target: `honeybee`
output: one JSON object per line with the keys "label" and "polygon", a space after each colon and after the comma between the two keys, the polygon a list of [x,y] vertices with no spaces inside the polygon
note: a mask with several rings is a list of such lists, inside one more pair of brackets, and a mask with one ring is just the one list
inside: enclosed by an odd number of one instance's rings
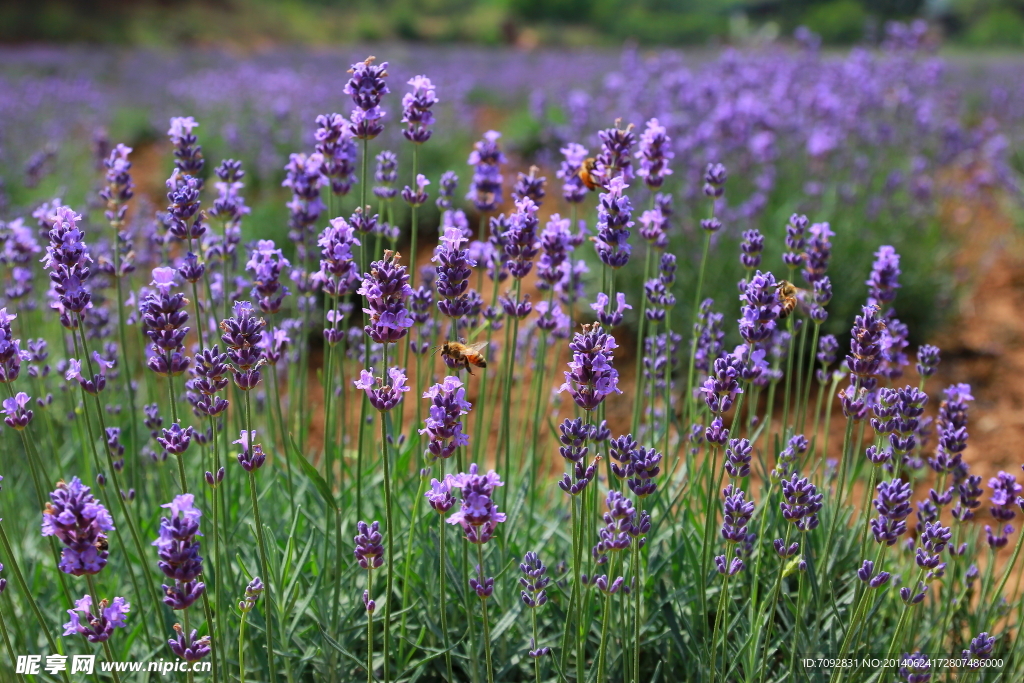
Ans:
{"label": "honeybee", "polygon": [[101,536],[95,543],[95,546],[98,552],[103,553],[109,551],[109,543],[106,537]]}
{"label": "honeybee", "polygon": [[487,341],[468,344],[452,341],[447,341],[440,347],[440,351],[447,364],[455,369],[464,368],[472,375],[471,366],[486,368],[487,363],[481,352],[488,345]]}
{"label": "honeybee", "polygon": [[578,172],[579,177],[588,190],[593,191],[599,188],[604,189],[604,185],[598,176],[595,175],[596,165],[596,159],[592,157],[585,159]]}
{"label": "honeybee", "polygon": [[805,290],[797,287],[787,280],[779,280],[776,289],[782,301],[781,313],[778,317],[780,320],[788,318],[799,306],[803,311],[806,307],[806,297],[810,294]]}

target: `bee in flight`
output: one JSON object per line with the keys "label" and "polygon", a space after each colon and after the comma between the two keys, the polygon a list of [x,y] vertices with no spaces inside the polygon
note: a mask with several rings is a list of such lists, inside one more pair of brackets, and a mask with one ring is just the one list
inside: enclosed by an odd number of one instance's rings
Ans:
{"label": "bee in flight", "polygon": [[464,368],[472,375],[471,366],[486,368],[487,363],[481,352],[488,345],[487,341],[470,344],[453,341],[447,341],[440,348],[441,355],[448,366],[455,369]]}
{"label": "bee in flight", "polygon": [[579,177],[588,190],[593,191],[599,188],[604,189],[604,184],[595,172],[596,170],[596,160],[593,156],[584,160],[578,172]]}
{"label": "bee in flight", "polygon": [[781,311],[778,317],[780,320],[788,318],[798,307],[802,312],[806,312],[807,306],[807,299],[810,295],[808,291],[797,287],[787,280],[778,280],[776,292],[777,291],[781,300]]}

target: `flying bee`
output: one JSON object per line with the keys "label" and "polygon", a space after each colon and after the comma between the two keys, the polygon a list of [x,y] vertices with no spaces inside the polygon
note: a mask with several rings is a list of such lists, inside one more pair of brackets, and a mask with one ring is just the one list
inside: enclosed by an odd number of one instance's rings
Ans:
{"label": "flying bee", "polygon": [[109,546],[108,539],[101,535],[95,543],[96,550],[101,553],[109,551]]}
{"label": "flying bee", "polygon": [[487,363],[481,352],[489,343],[486,341],[469,344],[453,341],[447,341],[439,349],[446,364],[455,369],[464,368],[472,375],[471,366],[486,368]]}
{"label": "flying bee", "polygon": [[599,188],[604,189],[604,185],[600,178],[595,174],[596,168],[596,159],[592,157],[585,159],[578,172],[579,177],[588,190],[593,191]]}
{"label": "flying bee", "polygon": [[787,280],[779,280],[776,289],[782,302],[781,311],[778,317],[780,320],[788,318],[797,308],[806,313],[808,309],[807,299],[810,295],[809,291],[797,287]]}

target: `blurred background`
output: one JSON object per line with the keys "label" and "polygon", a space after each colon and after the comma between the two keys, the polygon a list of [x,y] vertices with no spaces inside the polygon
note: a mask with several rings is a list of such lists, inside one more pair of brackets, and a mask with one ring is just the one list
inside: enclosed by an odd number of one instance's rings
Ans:
{"label": "blurred background", "polygon": [[646,45],[702,45],[779,36],[804,25],[819,35],[827,45],[847,45],[880,36],[886,21],[925,18],[956,46],[1024,48],[1024,2],[1020,0],[373,0],[347,2],[325,0],[7,0],[0,7],[0,40],[7,42],[48,41],[146,46],[213,45],[249,48],[284,43],[323,47],[358,41],[400,40],[433,43],[465,42],[485,45],[550,46],[616,46],[626,39]]}

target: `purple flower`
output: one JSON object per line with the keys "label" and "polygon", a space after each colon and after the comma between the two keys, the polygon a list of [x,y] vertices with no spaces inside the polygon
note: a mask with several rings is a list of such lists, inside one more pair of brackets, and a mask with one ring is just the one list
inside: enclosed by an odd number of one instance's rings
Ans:
{"label": "purple flower", "polygon": [[325,207],[320,197],[320,189],[324,176],[324,156],[319,153],[308,154],[291,154],[285,169],[286,174],[281,186],[291,188],[292,196],[287,205],[289,212],[289,239],[297,245],[297,255],[299,260],[304,262],[311,247],[309,243],[315,234],[315,227]]}
{"label": "purple flower", "polygon": [[491,469],[486,475],[480,474],[477,464],[470,464],[468,472],[447,476],[447,482],[450,487],[460,489],[462,493],[461,507],[446,520],[450,524],[459,524],[463,529],[469,542],[476,544],[484,544],[492,538],[498,523],[506,522],[506,515],[498,511],[497,503],[493,499],[495,487],[504,486],[497,473]]}
{"label": "purple flower", "polygon": [[444,211],[452,210],[452,201],[458,182],[458,176],[452,171],[445,171],[440,178],[439,185],[438,196],[435,202],[438,209]]}
{"label": "purple flower", "polygon": [[675,282],[676,262],[676,255],[669,253],[663,253],[660,260],[658,277],[648,281],[645,285],[645,294],[650,305],[646,311],[647,319],[656,322],[664,321],[666,314],[666,310],[672,308],[676,302],[675,296],[670,291]]}
{"label": "purple flower", "polygon": [[178,635],[167,641],[170,648],[180,658],[188,662],[197,662],[209,655],[211,651],[209,634],[199,638],[197,630],[193,629],[191,633],[187,639],[180,624],[174,624],[174,629]]}
{"label": "purple flower", "polygon": [[672,170],[668,167],[668,163],[675,155],[671,148],[671,139],[667,134],[666,128],[655,117],[647,122],[645,130],[640,137],[639,151],[635,155],[640,161],[640,168],[637,173],[644,181],[648,188],[653,190],[659,188],[663,185],[665,177],[672,174]]}
{"label": "purple flower", "polygon": [[851,386],[872,390],[877,382],[877,375],[882,362],[882,342],[886,324],[879,314],[879,308],[875,305],[863,306],[861,315],[856,316],[852,330],[850,352],[845,358],[851,374]]}
{"label": "purple flower", "polygon": [[244,185],[241,181],[245,174],[241,167],[241,162],[231,159],[225,159],[215,170],[218,180],[214,182],[214,186],[218,193],[208,214],[221,220],[225,223],[225,236],[227,243],[224,247],[224,256],[234,253],[234,245],[240,238],[240,224],[243,216],[249,214],[251,210],[246,206],[240,192]]}
{"label": "purple flower", "polygon": [[720,163],[708,163],[705,171],[704,178],[705,183],[703,187],[703,191],[706,196],[716,199],[722,197],[724,193],[724,185],[728,177],[727,171],[724,165]]}
{"label": "purple flower", "polygon": [[744,569],[745,565],[742,559],[738,557],[733,557],[731,561],[728,561],[725,555],[714,556],[715,567],[719,574],[732,576],[738,573]]}
{"label": "purple flower", "polygon": [[394,343],[405,337],[414,322],[405,306],[405,301],[412,293],[407,268],[399,263],[400,256],[395,252],[385,250],[383,258],[372,263],[370,272],[363,275],[362,283],[357,293],[365,298],[366,306],[363,311],[369,315],[369,324],[364,327],[364,331],[374,342],[382,344]]}
{"label": "purple flower", "polygon": [[24,429],[32,419],[34,414],[32,410],[27,408],[31,399],[25,392],[18,392],[15,396],[5,399],[2,404],[5,416],[4,421],[9,427],[18,430]]}
{"label": "purple flower", "polygon": [[388,370],[389,383],[382,377],[374,377],[372,367],[367,370],[362,370],[359,379],[353,382],[356,388],[364,390],[372,406],[380,412],[386,412],[395,407],[402,399],[404,392],[410,391],[410,387],[406,385],[407,377],[399,367],[393,367]]}
{"label": "purple flower", "polygon": [[187,117],[172,117],[167,134],[174,148],[175,166],[181,173],[196,178],[200,191],[202,187],[202,181],[199,177],[205,163],[202,153],[202,147],[197,144],[197,138],[193,131],[199,125],[192,116]]}
{"label": "purple flower", "polygon": [[244,614],[249,612],[254,608],[259,597],[266,589],[259,576],[255,576],[246,587],[243,600],[238,602],[238,609]]}
{"label": "purple flower", "polygon": [[356,106],[351,115],[351,129],[355,138],[365,140],[373,139],[383,131],[382,119],[386,115],[379,107],[382,96],[390,92],[384,79],[388,76],[387,69],[389,63],[383,62],[379,65],[373,64],[375,58],[371,56],[362,62],[353,64],[349,71],[351,77],[344,87],[344,92],[351,96]]}
{"label": "purple flower", "polygon": [[739,321],[739,333],[748,344],[758,344],[770,338],[776,326],[776,322],[781,312],[781,300],[778,290],[778,284],[771,272],[764,273],[758,271],[743,285],[740,296],[741,304],[741,317]]}
{"label": "purple flower", "polygon": [[415,207],[420,206],[426,203],[429,197],[425,190],[426,186],[430,184],[429,180],[421,173],[416,176],[416,188],[414,191],[410,186],[405,186],[402,192],[402,197],[405,202],[411,206]]}
{"label": "purple flower", "polygon": [[612,365],[614,350],[617,346],[613,336],[604,332],[600,324],[583,324],[583,331],[576,333],[569,347],[573,354],[572,359],[569,363],[569,370],[564,373],[566,380],[559,389],[559,393],[569,391],[577,405],[585,410],[592,410],[602,403],[605,397],[612,393],[622,393],[618,388],[618,373]]}
{"label": "purple flower", "polygon": [[42,260],[44,267],[50,270],[49,275],[57,301],[50,305],[59,312],[62,325],[67,328],[77,327],[77,321],[70,316],[69,312],[81,316],[82,312],[91,305],[92,296],[85,286],[91,272],[89,265],[92,261],[88,247],[84,241],[84,232],[78,228],[78,222],[82,220],[82,216],[66,206],[60,206],[54,211],[52,227],[48,234],[50,243],[46,248],[46,255]]}
{"label": "purple flower", "polygon": [[831,230],[828,222],[812,224],[807,231],[808,236],[805,245],[805,249],[802,255],[803,270],[802,274],[805,280],[812,285],[822,280],[828,267],[831,254],[831,244],[830,239],[835,233]]}
{"label": "purple flower", "polygon": [[608,327],[616,327],[622,323],[625,310],[632,309],[632,306],[626,303],[625,294],[621,292],[616,293],[616,309],[610,310],[610,300],[608,296],[602,292],[597,294],[595,303],[591,304],[591,308],[596,312],[596,316],[599,323]]}
{"label": "purple flower", "polygon": [[521,279],[531,272],[534,259],[540,247],[537,237],[538,220],[537,215],[538,207],[530,197],[525,197],[516,201],[516,210],[510,217],[507,230],[502,234],[502,245],[510,273],[515,279]]}
{"label": "purple flower", "polygon": [[458,447],[469,445],[469,438],[463,431],[461,416],[467,414],[472,407],[465,398],[466,390],[459,378],[454,376],[446,376],[442,383],[434,385],[423,394],[423,398],[431,399],[429,414],[425,421],[425,428],[418,431],[428,436],[427,450],[434,459],[441,458],[447,459],[453,455]]}
{"label": "purple flower", "polygon": [[597,565],[608,563],[608,554],[621,551],[630,547],[632,537],[629,533],[636,518],[636,511],[632,502],[617,491],[612,490],[607,494],[606,501],[607,510],[603,515],[605,526],[598,530],[598,541],[592,549],[592,555]]}
{"label": "purple flower", "polygon": [[881,481],[876,488],[879,496],[872,502],[879,514],[878,519],[872,519],[870,523],[875,540],[879,543],[885,542],[889,546],[894,545],[906,530],[906,519],[912,511],[909,501],[912,492],[909,484],[899,479],[894,479],[890,482]]}
{"label": "purple flower", "polygon": [[469,251],[461,246],[469,240],[458,227],[447,227],[431,261],[437,264],[435,286],[440,299],[437,304],[438,310],[447,317],[458,318],[469,313],[471,302],[466,294],[469,287],[469,279],[472,274],[472,268],[478,263],[469,256]]}
{"label": "purple flower", "polygon": [[111,603],[101,599],[99,606],[99,614],[92,614],[92,596],[87,594],[75,602],[75,608],[67,610],[70,617],[69,623],[64,624],[65,631],[64,636],[78,634],[84,636],[91,643],[101,643],[107,641],[113,633],[114,628],[122,628],[126,626],[125,620],[130,609],[130,604],[122,597],[115,597]]}
{"label": "purple flower", "polygon": [[894,302],[896,295],[896,291],[900,286],[897,279],[901,273],[899,266],[900,257],[892,246],[882,246],[875,254],[875,258],[870,275],[866,283],[869,289],[868,304],[883,307]]}
{"label": "purple flower", "polygon": [[[1014,475],[1000,470],[997,476],[990,479],[988,483],[991,490],[990,497],[990,512],[994,519],[1004,523],[1014,519],[1017,514],[1013,507],[1018,504],[1018,498],[1016,494],[1022,490],[1022,486],[1016,482]],[[1015,531],[1011,524],[1004,524],[1001,529],[994,531],[988,526],[985,527],[987,534],[987,541],[991,547],[997,549],[1003,547],[1007,544],[1007,536]]]}
{"label": "purple flower", "polygon": [[981,506],[980,499],[983,493],[980,485],[983,477],[976,475],[968,475],[957,487],[959,498],[958,504],[953,508],[952,513],[953,517],[962,522],[968,521],[974,518],[974,510]]}
{"label": "purple flower", "polygon": [[597,234],[593,239],[598,257],[605,264],[613,268],[620,268],[626,265],[630,257],[631,247],[628,243],[630,232],[629,228],[633,226],[631,218],[632,207],[629,198],[623,193],[627,187],[625,175],[617,175],[606,184],[607,191],[599,196],[597,228]]}
{"label": "purple flower", "polygon": [[261,380],[260,366],[265,362],[261,348],[265,320],[256,317],[251,303],[247,301],[236,301],[233,308],[234,316],[228,318],[219,323],[222,334],[221,339],[227,347],[227,356],[234,369],[233,375],[236,386],[245,391],[255,388]]}
{"label": "purple flower", "polygon": [[265,461],[265,455],[260,444],[255,443],[256,431],[248,432],[242,429],[239,439],[232,442],[234,444],[239,444],[241,448],[241,452],[236,455],[238,461],[245,471],[252,472],[262,467]]}
{"label": "purple flower", "polygon": [[170,236],[183,241],[190,241],[202,238],[207,232],[205,213],[200,210],[200,194],[202,190],[203,181],[176,168],[165,184],[168,190],[166,195],[168,202],[167,212],[164,217],[166,227]]}
{"label": "purple flower", "polygon": [[393,199],[397,192],[394,186],[397,181],[398,176],[397,171],[397,157],[394,152],[387,150],[383,150],[376,157],[376,165],[375,179],[380,185],[373,187],[373,194],[380,199],[388,200]]}
{"label": "purple flower", "polygon": [[916,563],[920,568],[928,570],[927,579],[943,577],[946,564],[941,562],[941,552],[947,547],[952,535],[951,529],[943,526],[937,522],[925,522],[923,531],[920,536],[921,546],[917,548],[916,557]]}
{"label": "purple flower", "polygon": [[563,160],[560,164],[560,168],[556,173],[556,177],[563,181],[563,198],[570,203],[581,203],[588,193],[588,189],[579,176],[580,171],[588,155],[588,150],[578,143],[570,143],[559,151],[563,154]]}
{"label": "purple flower", "polygon": [[272,240],[258,240],[256,244],[250,253],[250,258],[246,265],[246,270],[252,273],[253,282],[252,297],[258,300],[258,304],[262,312],[270,314],[279,312],[284,298],[290,291],[280,283],[281,271],[290,267],[290,263],[284,256],[282,251],[278,249]]}
{"label": "purple flower", "polygon": [[967,426],[968,420],[968,402],[973,400],[968,384],[959,384],[948,387],[944,392],[945,398],[940,405],[936,429],[940,439],[934,456],[928,460],[931,467],[938,473],[955,471],[961,467],[963,452],[966,448],[968,436]]}
{"label": "purple flower", "polygon": [[797,529],[803,532],[815,529],[818,525],[817,513],[822,507],[823,495],[818,493],[815,485],[806,478],[799,478],[795,472],[788,479],[781,479],[784,502],[780,503],[780,508],[784,519],[796,525]]}
{"label": "purple flower", "polygon": [[112,518],[102,503],[92,496],[90,488],[75,476],[69,484],[61,481],[50,495],[51,501],[46,504],[42,519],[42,536],[54,536],[65,545],[59,567],[63,572],[77,576],[99,573],[107,563],[107,532],[115,529]]}
{"label": "purple flower", "polygon": [[976,669],[980,667],[980,660],[986,659],[990,658],[996,639],[995,637],[989,636],[987,632],[982,632],[971,640],[969,648],[962,651],[962,656],[970,659],[969,668]]}
{"label": "purple flower", "polygon": [[517,181],[513,187],[512,194],[513,199],[516,203],[525,198],[529,198],[535,204],[539,206],[546,194],[546,177],[538,176],[539,170],[537,166],[531,166],[527,175],[521,172],[517,175]]}
{"label": "purple flower", "polygon": [[357,534],[354,538],[355,547],[354,554],[361,568],[369,570],[381,567],[384,562],[384,550],[382,542],[383,538],[379,530],[379,522],[375,521],[369,526],[363,521],[358,521],[357,526]]}
{"label": "purple flower", "polygon": [[229,403],[224,399],[214,395],[222,391],[227,387],[229,381],[226,374],[230,371],[227,354],[221,352],[218,345],[214,345],[197,354],[195,366],[193,371],[194,377],[187,385],[189,389],[196,392],[200,395],[193,404],[200,415],[215,416],[225,411]]}
{"label": "purple flower", "polygon": [[633,178],[632,160],[635,137],[632,123],[623,129],[619,127],[620,122],[616,121],[615,127],[601,130],[598,134],[601,144],[601,149],[596,158],[593,173],[598,185],[605,187],[610,187],[611,181],[616,178],[621,178],[623,187]]}
{"label": "purple flower", "polygon": [[408,124],[407,129],[403,131],[403,135],[412,142],[419,144],[423,143],[430,139],[432,131],[426,127],[436,122],[431,109],[438,101],[434,87],[429,78],[424,75],[419,75],[410,79],[407,83],[412,86],[412,91],[405,94],[402,99],[403,115],[401,121]]}
{"label": "purple flower", "polygon": [[100,196],[107,204],[105,216],[109,222],[119,226],[123,224],[127,210],[127,203],[134,195],[134,185],[130,172],[132,165],[127,156],[132,152],[132,148],[119,143],[110,153],[109,157],[102,162],[106,170],[106,184],[100,192]]}
{"label": "purple flower", "polygon": [[535,608],[544,605],[547,601],[546,586],[550,583],[550,578],[546,576],[547,568],[535,552],[529,551],[525,555],[519,569],[522,574],[519,581],[522,588],[521,599],[528,608]]}
{"label": "purple flower", "polygon": [[193,494],[182,494],[175,497],[173,501],[162,506],[170,511],[170,515],[161,518],[159,535],[152,545],[157,547],[160,560],[157,565],[165,575],[175,582],[172,586],[163,585],[165,594],[164,601],[173,610],[183,610],[193,604],[205,591],[205,584],[196,580],[203,570],[200,545],[196,537],[202,535],[199,530],[199,521],[202,515],[201,511],[195,507]]}
{"label": "purple flower", "polygon": [[737,395],[743,392],[737,379],[741,375],[742,366],[735,356],[729,355],[724,357],[716,359],[713,364],[713,374],[707,379],[699,390],[704,396],[705,403],[713,414],[720,415],[728,411],[732,406]]}
{"label": "purple flower", "polygon": [[[570,465],[572,476],[568,473],[564,474],[558,484],[560,488],[568,494],[574,496],[583,492],[596,475],[596,460],[587,467],[586,458],[590,449],[585,445],[588,438],[593,438],[592,432],[582,418],[577,418],[572,420],[566,419],[559,425],[559,453]],[[635,447],[634,441],[631,447]]]}
{"label": "purple flower", "polygon": [[156,289],[148,293],[139,304],[143,330],[151,342],[151,354],[147,362],[148,367],[160,376],[175,376],[184,373],[191,363],[191,358],[185,355],[184,339],[191,328],[183,325],[188,321],[187,301],[181,292],[172,295],[170,289],[176,285],[174,277],[176,273],[172,268],[153,268],[153,279],[151,283]]}
{"label": "purple flower", "polygon": [[563,268],[573,248],[569,219],[564,219],[557,213],[552,215],[541,232],[539,245],[541,249],[541,255],[538,261],[537,273],[538,277],[538,289],[547,290],[557,285],[564,277]]}
{"label": "purple flower", "polygon": [[725,453],[726,457],[725,468],[731,478],[737,479],[747,477],[750,472],[750,464],[752,457],[752,446],[749,440],[745,439],[731,439]]}
{"label": "purple flower", "polygon": [[694,358],[694,367],[706,373],[710,371],[711,364],[722,355],[724,344],[725,332],[722,326],[724,315],[713,311],[714,301],[709,298],[701,302],[694,327],[694,336],[696,340]]}
{"label": "purple flower", "polygon": [[500,170],[501,164],[506,163],[507,159],[497,145],[502,133],[493,130],[485,133],[483,139],[474,144],[474,148],[469,157],[467,163],[474,167],[474,172],[466,199],[471,201],[480,213],[487,213],[493,211],[502,203],[502,184],[503,180]]}
{"label": "purple flower", "polygon": [[660,209],[656,208],[652,210],[647,210],[642,213],[639,220],[641,226],[639,230],[641,237],[649,242],[656,248],[663,249],[668,246],[668,235],[665,229],[667,220]]}
{"label": "purple flower", "polygon": [[917,371],[921,377],[929,377],[935,374],[939,365],[940,357],[940,349],[935,346],[926,344],[919,346],[917,354],[917,363],[916,367]]}
{"label": "purple flower", "polygon": [[803,254],[806,242],[805,237],[805,233],[809,222],[806,216],[802,215],[792,214],[786,227],[785,245],[788,251],[783,254],[783,261],[791,270],[803,264],[804,258]]}
{"label": "purple flower", "polygon": [[750,229],[742,233],[742,240],[740,244],[740,261],[744,268],[749,271],[758,268],[761,263],[764,244],[764,237],[757,229]]}
{"label": "purple flower", "polygon": [[721,530],[722,538],[730,543],[740,543],[745,541],[747,534],[747,527],[755,507],[754,501],[745,501],[745,492],[730,484],[723,490],[724,502],[723,522]]}
{"label": "purple flower", "polygon": [[432,489],[424,494],[433,509],[440,514],[446,514],[454,504],[456,502],[454,497],[451,493],[450,481],[446,477],[443,481],[433,478],[430,483]]}
{"label": "purple flower", "polygon": [[631,491],[641,499],[656,492],[657,485],[655,479],[660,473],[661,454],[652,448],[639,447],[630,434],[611,441],[609,455],[612,459],[611,467],[613,474],[622,479],[628,478],[627,483]]}
{"label": "purple flower", "polygon": [[316,119],[317,129],[314,136],[316,141],[316,152],[320,154],[323,161],[320,168],[323,177],[329,180],[332,192],[336,195],[347,195],[356,179],[355,173],[358,153],[349,124],[341,114],[333,113],[329,115],[318,115]]}

